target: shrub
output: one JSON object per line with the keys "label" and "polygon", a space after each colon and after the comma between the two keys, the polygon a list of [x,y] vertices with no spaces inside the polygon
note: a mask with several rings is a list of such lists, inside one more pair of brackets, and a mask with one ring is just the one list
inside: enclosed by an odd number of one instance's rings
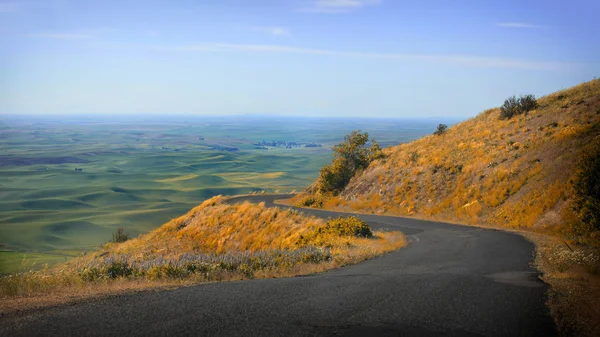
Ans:
{"label": "shrub", "polygon": [[324,225],[316,228],[300,236],[297,245],[301,246],[310,246],[308,245],[322,246],[331,242],[331,237],[353,237],[372,238],[373,236],[371,229],[365,222],[354,216],[351,216],[346,218],[340,217],[335,219],[331,219]]}
{"label": "shrub", "polygon": [[355,130],[344,136],[344,142],[334,146],[334,158],[331,164],[325,166],[320,170],[320,174],[317,186],[318,191],[324,194],[337,194],[344,189],[355,174],[367,168],[372,161],[384,157],[379,144],[374,140],[369,138],[368,133],[361,133],[360,130]]}
{"label": "shrub", "polygon": [[328,221],[324,227],[324,231],[341,236],[345,236],[364,237],[369,238],[374,237],[370,228],[365,222],[354,216],[351,216],[346,218],[340,217]]}
{"label": "shrub", "polygon": [[300,201],[297,206],[302,207],[310,207],[312,206],[320,208],[323,207],[323,201],[320,197],[312,195],[308,195],[308,196],[301,200]]}
{"label": "shrub", "polygon": [[439,124],[436,131],[435,130],[434,135],[440,136],[447,132],[448,126],[445,124]]}
{"label": "shrub", "polygon": [[518,114],[519,106],[517,98],[514,96],[512,96],[507,99],[504,102],[500,109],[501,113],[501,119],[509,119],[514,116]]}
{"label": "shrub", "polygon": [[526,94],[528,95],[524,95],[519,98],[519,104],[521,112],[522,113],[526,113],[530,111],[538,108],[538,104],[536,99],[534,95],[530,94]]}
{"label": "shrub", "polygon": [[523,95],[518,98],[516,96],[512,96],[505,100],[503,104],[500,109],[501,113],[500,115],[500,119],[509,119],[517,115],[526,113],[537,108],[538,104],[534,95],[529,94],[527,95]]}
{"label": "shrub", "polygon": [[118,243],[124,242],[130,239],[130,234],[125,232],[124,228],[121,227],[117,229],[115,233],[113,233],[111,242]]}
{"label": "shrub", "polygon": [[336,194],[343,190],[355,173],[355,165],[351,164],[346,158],[336,158],[331,165],[326,165],[320,169],[320,174],[318,184],[318,191],[324,194],[331,193]]}

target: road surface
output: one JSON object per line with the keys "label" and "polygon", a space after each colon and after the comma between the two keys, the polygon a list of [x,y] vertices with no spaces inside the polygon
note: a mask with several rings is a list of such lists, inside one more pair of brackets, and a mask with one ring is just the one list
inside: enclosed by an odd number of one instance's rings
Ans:
{"label": "road surface", "polygon": [[[172,290],[112,296],[102,299],[0,317],[0,336],[46,335],[57,336],[111,335],[116,336],[228,335],[247,336],[379,335],[388,336],[552,336],[557,333],[545,305],[547,286],[538,279],[538,272],[531,267],[534,245],[517,235],[500,231],[403,218],[369,215],[360,215],[375,229],[400,230],[411,243],[401,250],[362,263],[315,275],[282,279],[266,279],[206,284]],[[236,197],[232,202],[248,199],[272,204],[273,196]],[[337,217],[338,213],[314,210],[304,211],[322,217]]]}

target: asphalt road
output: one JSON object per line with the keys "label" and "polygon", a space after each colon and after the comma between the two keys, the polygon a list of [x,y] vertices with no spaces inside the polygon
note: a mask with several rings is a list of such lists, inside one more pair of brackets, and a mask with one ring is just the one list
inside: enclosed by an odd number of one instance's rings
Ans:
{"label": "asphalt road", "polygon": [[[402,231],[411,242],[406,248],[363,263],[312,276],[205,284],[173,290],[114,296],[103,299],[52,308],[48,308],[0,318],[0,336],[41,335],[61,336],[106,335],[121,336],[212,335],[266,336],[359,335],[420,336],[551,336],[556,334],[553,323],[544,304],[546,299],[546,285],[538,279],[538,272],[530,267],[533,257],[533,245],[518,235],[499,231],[402,218],[368,215],[360,215],[372,228]],[[252,196],[232,200],[250,199],[271,204],[273,196]],[[337,212],[305,211],[321,217],[338,216]]]}

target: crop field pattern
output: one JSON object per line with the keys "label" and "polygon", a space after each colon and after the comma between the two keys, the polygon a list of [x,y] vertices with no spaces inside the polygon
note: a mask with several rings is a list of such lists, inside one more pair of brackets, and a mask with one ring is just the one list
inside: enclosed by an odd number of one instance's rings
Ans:
{"label": "crop field pattern", "polygon": [[55,263],[83,253],[107,242],[117,228],[122,227],[133,236],[148,232],[169,220],[183,214],[206,199],[216,195],[232,195],[264,191],[268,192],[301,190],[316,179],[320,168],[331,160],[331,148],[342,140],[344,135],[354,129],[366,131],[384,147],[416,139],[433,131],[439,120],[420,121],[348,119],[340,120],[258,116],[144,118],[140,117],[29,117],[1,116],[0,121],[0,273],[9,273]]}

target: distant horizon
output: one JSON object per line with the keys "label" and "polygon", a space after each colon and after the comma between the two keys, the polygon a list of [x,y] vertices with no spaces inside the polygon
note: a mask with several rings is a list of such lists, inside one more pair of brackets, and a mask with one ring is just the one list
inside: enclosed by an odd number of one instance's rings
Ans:
{"label": "distant horizon", "polygon": [[126,119],[131,118],[138,119],[142,118],[157,119],[167,119],[190,118],[195,119],[208,118],[212,119],[234,117],[261,118],[302,119],[335,120],[383,120],[406,121],[429,121],[433,120],[452,121],[461,121],[465,119],[460,117],[434,116],[415,117],[409,116],[402,116],[398,117],[390,116],[375,116],[371,117],[359,116],[328,116],[306,115],[268,114],[239,113],[239,114],[187,114],[140,114],[133,113],[127,114],[104,114],[99,113],[95,114],[4,114],[0,115],[0,122],[4,118],[31,118],[52,119],[57,118],[80,119],[92,118],[105,119]]}

